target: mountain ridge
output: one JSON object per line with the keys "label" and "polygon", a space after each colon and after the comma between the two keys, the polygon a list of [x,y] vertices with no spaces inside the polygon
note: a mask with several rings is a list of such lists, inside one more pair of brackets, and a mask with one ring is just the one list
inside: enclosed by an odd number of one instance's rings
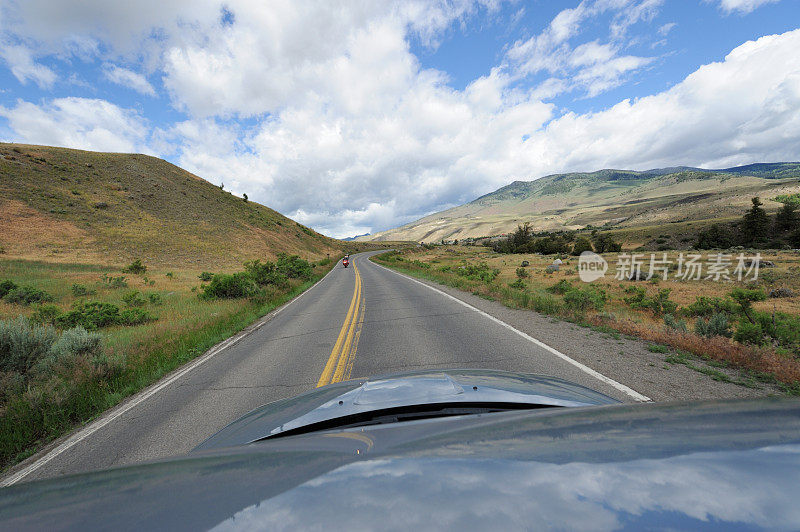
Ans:
{"label": "mountain ridge", "polygon": [[520,223],[530,222],[536,230],[578,229],[590,225],[632,226],[685,220],[718,219],[739,215],[752,196],[760,195],[772,209],[779,206],[768,199],[782,193],[795,193],[800,175],[800,162],[781,162],[777,163],[757,163],[722,169],[708,169],[686,166],[678,166],[640,171],[613,169],[548,175],[531,181],[517,180],[462,205],[423,217],[403,226],[374,234],[360,240],[400,240],[433,241],[491,236],[508,233]]}

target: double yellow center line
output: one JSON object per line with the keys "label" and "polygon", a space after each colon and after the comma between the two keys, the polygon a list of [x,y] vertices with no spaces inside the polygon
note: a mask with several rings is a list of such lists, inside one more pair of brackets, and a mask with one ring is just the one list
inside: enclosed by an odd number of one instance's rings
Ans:
{"label": "double yellow center line", "polygon": [[361,277],[354,260],[352,263],[355,274],[355,286],[352,301],[339,335],[317,385],[319,387],[349,379],[352,371],[352,367],[363,322],[364,317],[365,303],[361,296]]}

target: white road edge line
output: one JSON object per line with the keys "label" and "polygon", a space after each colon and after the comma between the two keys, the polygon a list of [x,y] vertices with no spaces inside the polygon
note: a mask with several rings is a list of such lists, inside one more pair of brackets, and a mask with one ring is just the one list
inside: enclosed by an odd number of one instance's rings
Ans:
{"label": "white road edge line", "polygon": [[336,264],[323,278],[296,297],[282,306],[262,317],[260,322],[251,329],[242,331],[218,344],[168,377],[152,385],[135,396],[127,403],[113,409],[99,419],[91,423],[71,436],[44,456],[12,475],[0,481],[0,488],[10,486],[18,482],[50,461],[157,393],[194,369],[200,366],[222,351],[258,330],[280,313],[324,281],[335,269],[336,269]]}
{"label": "white road edge line", "polygon": [[649,402],[653,399],[637,392],[631,388],[610,378],[587,366],[575,360],[546,344],[517,329],[501,320],[447,293],[411,277],[383,266],[372,261],[369,261],[377,266],[428,288],[478,313],[496,323],[510,330],[541,348],[546,350],[561,359],[571,364],[586,373],[622,392],[639,402]]}

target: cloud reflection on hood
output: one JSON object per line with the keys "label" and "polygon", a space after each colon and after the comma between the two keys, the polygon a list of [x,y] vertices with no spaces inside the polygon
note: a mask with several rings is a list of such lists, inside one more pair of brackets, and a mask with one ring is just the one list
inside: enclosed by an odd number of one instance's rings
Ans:
{"label": "cloud reflection on hood", "polygon": [[498,459],[467,460],[446,458],[376,459],[349,464],[241,511],[217,526],[216,530],[243,529],[327,529],[333,524],[339,529],[534,529],[609,530],[651,528],[755,528],[788,529],[800,522],[800,507],[797,503],[796,486],[800,464],[800,446],[775,446],[750,451],[697,453],[661,459],[645,459],[615,463],[578,463],[556,464]]}

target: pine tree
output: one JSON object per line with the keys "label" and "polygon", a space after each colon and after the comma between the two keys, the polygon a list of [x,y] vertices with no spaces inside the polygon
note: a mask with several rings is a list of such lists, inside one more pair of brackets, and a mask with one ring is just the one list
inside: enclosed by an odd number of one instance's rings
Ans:
{"label": "pine tree", "polygon": [[742,230],[744,239],[746,244],[754,244],[762,240],[767,236],[770,224],[769,218],[762,206],[763,204],[758,196],[752,199],[752,207],[744,216],[742,222]]}
{"label": "pine tree", "polygon": [[798,227],[798,218],[796,210],[797,206],[793,203],[787,202],[783,204],[783,208],[776,214],[775,221],[775,227],[778,232],[787,232],[792,231]]}

